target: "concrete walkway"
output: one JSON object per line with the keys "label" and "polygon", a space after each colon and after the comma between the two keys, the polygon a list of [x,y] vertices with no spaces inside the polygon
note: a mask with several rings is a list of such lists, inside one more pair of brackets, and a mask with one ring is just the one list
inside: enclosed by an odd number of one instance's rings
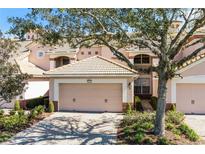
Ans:
{"label": "concrete walkway", "polygon": [[205,139],[205,115],[185,115],[186,119],[185,117],[185,122],[194,130],[195,130],[197,134],[201,136],[204,141]]}
{"label": "concrete walkway", "polygon": [[18,133],[17,135],[7,142],[2,143],[5,144],[16,144],[20,145],[31,144],[74,144],[78,145],[95,144],[115,144],[117,140],[117,127],[119,123],[122,118],[122,114],[112,113],[81,113],[61,112],[57,112],[42,121],[31,127],[22,132]]}

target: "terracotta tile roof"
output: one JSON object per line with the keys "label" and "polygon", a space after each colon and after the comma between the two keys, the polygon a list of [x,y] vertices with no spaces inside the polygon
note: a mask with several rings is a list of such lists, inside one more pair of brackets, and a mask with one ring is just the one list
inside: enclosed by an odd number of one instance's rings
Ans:
{"label": "terracotta tile roof", "polygon": [[45,72],[44,74],[50,76],[92,76],[132,76],[137,74],[138,73],[134,70],[130,69],[130,68],[100,56],[96,56],[88,58],[85,59],[72,64],[70,64]]}
{"label": "terracotta tile roof", "polygon": [[183,65],[179,67],[178,70],[180,70],[198,61],[204,58],[205,58],[205,53],[203,53],[194,57],[188,61],[182,64]]}

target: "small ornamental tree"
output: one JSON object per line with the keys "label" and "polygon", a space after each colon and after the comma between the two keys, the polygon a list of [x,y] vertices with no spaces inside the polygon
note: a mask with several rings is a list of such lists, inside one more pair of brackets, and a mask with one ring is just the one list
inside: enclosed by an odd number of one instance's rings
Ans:
{"label": "small ornamental tree", "polygon": [[7,103],[11,101],[14,97],[19,95],[23,92],[25,84],[27,83],[23,82],[30,77],[28,76],[30,75],[24,74],[20,71],[19,67],[16,62],[14,58],[19,45],[18,43],[9,39],[4,38],[1,32],[0,33],[0,106],[5,103]]}
{"label": "small ornamental tree", "polygon": [[[68,42],[72,47],[82,47],[80,46],[90,47],[94,45],[106,45],[117,58],[127,63],[128,66],[139,71],[143,71],[137,68],[118,50],[138,46],[148,48],[159,60],[159,65],[150,67],[146,72],[156,72],[158,75],[158,98],[154,134],[162,136],[165,134],[165,111],[167,87],[167,81],[181,74],[177,74],[177,69],[185,62],[191,59],[204,49],[205,49],[204,45],[196,49],[189,55],[178,61],[175,61],[175,57],[182,49],[197,30],[205,25],[205,9],[144,9],[133,9],[128,9],[32,9],[30,13],[24,18],[10,18],[9,20],[13,25],[10,32],[17,35],[22,38],[28,30],[33,29],[40,37],[38,41],[45,44],[52,44]],[[172,32],[170,28],[176,20],[182,21],[182,25],[177,32]],[[190,44],[188,46],[194,45],[205,40],[204,38],[195,40]]]}

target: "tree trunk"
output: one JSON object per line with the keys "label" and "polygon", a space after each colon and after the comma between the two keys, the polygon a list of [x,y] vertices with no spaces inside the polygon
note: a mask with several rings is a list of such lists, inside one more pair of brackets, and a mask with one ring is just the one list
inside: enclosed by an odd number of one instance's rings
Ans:
{"label": "tree trunk", "polygon": [[167,87],[166,87],[168,80],[164,76],[163,74],[159,74],[158,91],[158,98],[157,107],[155,123],[154,134],[160,136],[166,135],[165,134],[165,113],[166,103],[166,99]]}

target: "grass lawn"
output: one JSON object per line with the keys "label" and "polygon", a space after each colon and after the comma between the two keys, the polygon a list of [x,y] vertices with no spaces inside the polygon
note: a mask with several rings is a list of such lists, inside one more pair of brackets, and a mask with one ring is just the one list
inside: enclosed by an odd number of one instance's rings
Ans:
{"label": "grass lawn", "polygon": [[165,145],[192,144],[204,144],[204,143],[198,135],[188,125],[184,123],[184,114],[176,111],[169,111],[167,112],[166,113],[166,132],[164,137],[159,137],[154,135],[153,132],[154,126],[155,112],[129,112],[129,114],[126,114],[123,119],[120,125],[118,133],[118,138],[119,144],[129,144],[150,145],[154,144]]}
{"label": "grass lawn", "polygon": [[50,115],[52,113],[46,113],[44,112],[44,108],[43,106],[39,106],[35,108],[28,114],[26,114],[24,110],[20,109],[22,110],[16,111],[12,110],[9,115],[5,115],[3,112],[3,110],[1,110],[0,119],[0,142],[5,142],[17,133],[27,128],[32,126],[32,125]]}

